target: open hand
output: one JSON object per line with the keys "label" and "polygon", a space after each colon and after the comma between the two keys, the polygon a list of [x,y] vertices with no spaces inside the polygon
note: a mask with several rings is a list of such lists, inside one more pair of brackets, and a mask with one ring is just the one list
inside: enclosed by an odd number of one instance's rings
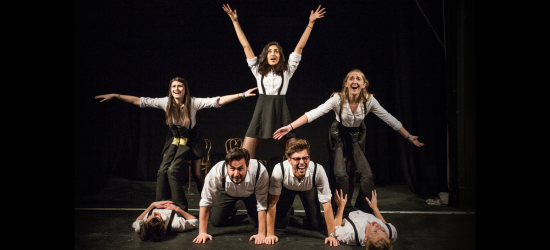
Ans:
{"label": "open hand", "polygon": [[255,244],[263,244],[266,237],[264,236],[266,235],[261,234],[257,234],[250,237],[249,241],[255,240]]}
{"label": "open hand", "polygon": [[273,138],[277,140],[278,140],[288,133],[292,130],[290,125],[288,125],[283,127],[282,127],[278,129],[278,130],[273,133]]}
{"label": "open hand", "polygon": [[95,99],[103,99],[100,102],[108,101],[118,96],[115,94],[103,94],[105,95],[101,95],[95,96],[94,100]]}
{"label": "open hand", "polygon": [[222,8],[224,9],[224,10],[229,16],[233,22],[237,21],[238,19],[236,8],[233,12],[231,9],[229,5],[230,4],[224,4]]}
{"label": "open hand", "polygon": [[150,205],[152,205],[157,208],[166,208],[168,205],[174,203],[171,201],[156,201],[158,202],[154,202]]}
{"label": "open hand", "polygon": [[205,243],[206,243],[207,239],[208,239],[212,240],[212,236],[206,233],[200,233],[193,241],[193,242],[198,244]]}
{"label": "open hand", "polygon": [[329,243],[330,246],[335,246],[333,247],[339,246],[340,243],[339,242],[337,238],[332,236],[328,236],[330,237],[325,238],[325,244]]}
{"label": "open hand", "polygon": [[264,243],[268,245],[274,245],[277,241],[278,243],[278,237],[274,235],[273,236],[269,236],[264,239]]}
{"label": "open hand", "polygon": [[319,6],[315,12],[312,9],[309,19],[310,23],[314,23],[316,20],[317,19],[324,17],[324,14],[327,12],[323,11],[326,9],[324,8],[320,9],[321,7],[321,5],[319,5]]}
{"label": "open hand", "polygon": [[257,87],[250,89],[245,92],[245,98],[252,96],[256,96],[256,94],[253,94],[251,93],[259,88]]}
{"label": "open hand", "polygon": [[370,201],[367,196],[366,198],[365,196],[365,198],[367,201],[370,207],[374,210],[378,209],[377,208],[377,199],[376,190],[372,190],[372,197]]}
{"label": "open hand", "polygon": [[335,201],[338,207],[345,207],[345,206],[347,202],[347,194],[343,195],[343,192],[341,188],[340,191],[340,195],[337,189],[335,193]]}
{"label": "open hand", "polygon": [[410,136],[409,141],[415,145],[415,146],[420,147],[424,145],[425,144],[418,141],[418,136],[412,136],[411,134],[411,138]]}

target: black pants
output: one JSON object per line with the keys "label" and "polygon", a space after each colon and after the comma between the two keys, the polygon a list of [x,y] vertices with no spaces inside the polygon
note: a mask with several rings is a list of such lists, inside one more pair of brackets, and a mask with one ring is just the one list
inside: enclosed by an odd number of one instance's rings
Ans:
{"label": "black pants", "polygon": [[[364,143],[364,122],[362,127],[356,128],[346,128],[336,122],[331,128],[332,131],[338,130],[341,139],[343,143],[339,145],[334,144],[333,153],[333,169],[335,177],[335,183],[333,193],[342,189],[343,195],[348,194],[348,198],[344,212],[344,218],[356,207],[362,211],[373,214],[373,211],[364,197],[371,199],[374,188],[374,178],[370,166],[360,145],[360,143]],[[354,206],[352,206],[351,201],[355,186],[356,174],[360,174],[360,189]],[[358,140],[355,143],[350,133],[354,133],[359,132]],[[348,158],[348,165],[344,161],[344,155]]]}
{"label": "black pants", "polygon": [[237,201],[241,200],[244,202],[247,212],[249,218],[256,229],[258,226],[258,220],[257,201],[254,193],[247,197],[233,197],[228,195],[226,191],[219,191],[219,194],[217,198],[214,202],[212,206],[210,217],[210,221],[214,227],[219,227],[232,226],[233,221],[229,218],[231,215]]}
{"label": "black pants", "polygon": [[279,199],[276,205],[276,210],[275,229],[283,229],[287,227],[290,221],[291,212],[291,208],[293,204],[294,200],[297,194],[299,196],[304,208],[306,214],[306,218],[304,220],[304,227],[314,230],[320,230],[321,226],[321,219],[320,204],[318,200],[317,188],[315,187],[308,191],[295,191],[287,189],[283,185]]}
{"label": "black pants", "polygon": [[[188,203],[183,188],[183,175],[188,171],[189,165],[188,163],[189,159],[189,155],[192,151],[188,146],[181,144],[177,145],[175,144],[171,144],[166,151],[158,171],[157,174],[156,201],[167,200],[171,200],[178,206],[187,212],[188,210]],[[186,128],[185,127],[178,126],[181,131],[178,131],[176,127],[172,131],[176,134],[175,138],[179,138],[182,133],[184,137]]]}

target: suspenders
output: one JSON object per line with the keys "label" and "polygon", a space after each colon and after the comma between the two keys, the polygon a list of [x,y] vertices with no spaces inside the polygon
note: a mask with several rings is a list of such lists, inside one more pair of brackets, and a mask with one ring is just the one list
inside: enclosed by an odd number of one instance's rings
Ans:
{"label": "suspenders", "polygon": [[[312,180],[313,186],[314,187],[316,187],[316,175],[317,163],[314,163],[313,182]],[[282,179],[281,184],[283,184],[284,180],[284,173],[283,162],[279,163],[279,164],[281,168],[283,178]]]}
{"label": "suspenders", "polygon": [[[343,126],[343,120],[341,115],[343,110],[340,110],[339,114],[340,122]],[[364,102],[363,105],[363,113],[365,113],[365,117],[364,118],[366,117],[366,102]],[[343,106],[342,107],[343,109]]]}
{"label": "suspenders", "polygon": [[355,225],[348,217],[344,218],[352,225],[354,231],[356,244],[359,246],[361,245],[358,237],[358,233]]}
{"label": "suspenders", "polygon": [[[171,225],[174,217],[176,213],[173,209],[172,211],[168,222],[166,225],[166,233],[170,233],[171,231]],[[152,209],[148,212],[148,217],[151,216],[154,208]]]}
{"label": "suspenders", "polygon": [[[255,193],[256,186],[260,172],[260,164],[258,160],[257,161],[257,172],[255,178],[254,191]],[[222,186],[225,191],[225,169],[226,163],[224,162],[222,166]]]}
{"label": "suspenders", "polygon": [[[281,95],[281,91],[283,87],[284,83],[284,71],[281,75],[282,79],[281,85],[278,92],[278,95]],[[265,86],[264,88],[263,80],[264,76],[262,74],[261,81],[261,85],[264,95],[266,95]]]}

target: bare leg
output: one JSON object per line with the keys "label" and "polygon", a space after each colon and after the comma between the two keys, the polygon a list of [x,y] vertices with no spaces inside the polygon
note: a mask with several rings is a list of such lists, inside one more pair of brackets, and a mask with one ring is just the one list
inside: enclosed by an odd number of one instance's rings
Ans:
{"label": "bare leg", "polygon": [[250,154],[250,159],[255,159],[255,152],[260,143],[261,143],[262,139],[259,138],[245,137],[243,141],[243,148],[247,149]]}

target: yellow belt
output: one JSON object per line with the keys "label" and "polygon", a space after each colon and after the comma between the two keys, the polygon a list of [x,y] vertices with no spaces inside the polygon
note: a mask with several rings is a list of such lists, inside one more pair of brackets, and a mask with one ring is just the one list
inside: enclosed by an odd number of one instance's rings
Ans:
{"label": "yellow belt", "polygon": [[177,146],[182,145],[186,145],[186,144],[188,140],[188,138],[174,138],[173,142],[171,143]]}

